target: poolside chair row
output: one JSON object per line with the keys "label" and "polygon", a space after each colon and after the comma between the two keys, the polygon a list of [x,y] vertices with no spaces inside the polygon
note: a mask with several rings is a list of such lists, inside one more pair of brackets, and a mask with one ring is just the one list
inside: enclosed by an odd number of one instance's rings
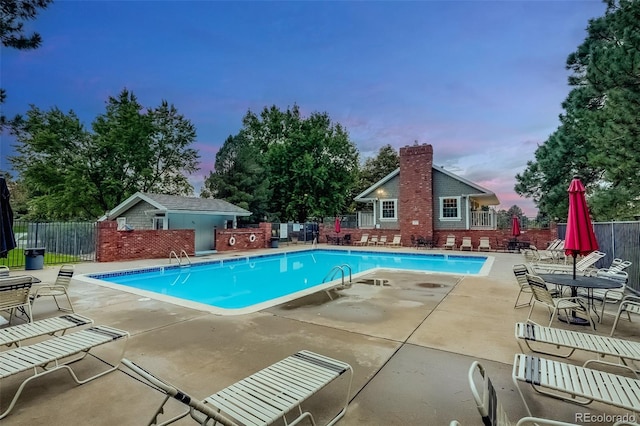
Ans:
{"label": "poolside chair row", "polygon": [[[444,249],[449,249],[453,250],[457,248],[462,251],[471,251],[474,249],[471,237],[466,236],[462,237],[462,242],[458,248],[455,235],[448,235],[445,243],[443,246]],[[491,246],[489,237],[481,237],[480,236],[478,246],[475,248],[479,251],[491,251]]]}
{"label": "poolside chair row", "polygon": [[[22,381],[8,405],[0,414],[0,419],[6,417],[12,410],[27,384],[35,379],[62,369],[67,370],[76,383],[82,384],[102,376],[117,369],[123,357],[129,335],[128,332],[105,326],[93,326],[73,333],[51,337],[43,341],[29,345],[21,345],[25,339],[57,332],[75,325],[66,325],[38,322],[15,327],[7,331],[2,330],[4,341],[8,344],[17,344],[17,347],[0,352],[0,388],[3,380],[16,375],[30,372],[32,374]],[[86,378],[80,380],[70,365],[83,359],[96,348],[118,340],[122,341],[121,351],[118,358],[110,362],[104,361],[108,368]],[[76,321],[84,322],[83,317],[75,316],[71,316],[62,320],[78,325]],[[5,387],[2,392],[7,392]]]}
{"label": "poolside chair row", "polygon": [[380,236],[376,235],[371,235],[364,233],[359,241],[354,241],[352,245],[363,246],[380,246],[401,247],[401,235],[394,235],[392,241],[388,241],[388,237],[385,235]]}

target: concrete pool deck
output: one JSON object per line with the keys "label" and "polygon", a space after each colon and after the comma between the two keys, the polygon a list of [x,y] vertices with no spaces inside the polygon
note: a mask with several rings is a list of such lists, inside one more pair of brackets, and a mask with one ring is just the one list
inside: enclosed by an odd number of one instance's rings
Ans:
{"label": "concrete pool deck", "polygon": [[[526,320],[528,308],[514,310],[513,306],[518,290],[511,267],[524,261],[520,254],[489,253],[496,258],[488,276],[465,276],[423,273],[378,271],[374,277],[388,281],[386,286],[372,286],[373,276],[363,276],[349,289],[341,291],[331,300],[322,292],[255,313],[238,316],[222,316],[178,306],[101,286],[73,281],[69,290],[77,313],[93,318],[95,322],[131,332],[125,356],[192,395],[203,398],[301,349],[307,349],[350,363],[355,370],[349,409],[339,425],[447,425],[453,418],[465,425],[482,425],[466,381],[470,363],[477,359],[485,366],[512,420],[525,416],[525,408],[511,380],[511,363],[519,348],[514,337],[514,322]],[[123,367],[117,371],[81,386],[76,385],[66,372],[59,371],[29,383],[11,413],[2,421],[2,425],[142,425],[147,423],[162,399],[161,395]],[[576,423],[575,413],[626,414],[620,410],[597,403],[584,407],[541,396],[523,386],[524,394],[534,415]],[[318,423],[323,424],[339,410],[343,382],[338,381],[312,398],[305,407],[313,413]],[[80,274],[162,264],[168,261],[156,260],[110,263],[84,263],[76,265],[76,273]],[[0,407],[3,411],[25,375],[19,375],[0,381]],[[59,314],[52,300],[45,298],[34,303],[34,317],[39,319]],[[635,324],[622,320],[617,336],[638,341]],[[58,266],[27,272],[44,281],[54,281]],[[96,372],[99,360],[87,359],[77,364],[80,374]],[[607,315],[595,333],[607,336],[614,318]],[[544,324],[548,312],[541,307],[534,310],[534,319]],[[182,411],[180,403],[169,401],[168,415]],[[270,253],[309,247],[293,246],[264,251]],[[117,344],[105,346],[106,356],[116,352]],[[585,354],[577,354],[571,362],[587,359]],[[188,417],[175,424],[194,424]],[[416,252],[409,248],[387,250]],[[590,423],[610,426],[611,422]]]}

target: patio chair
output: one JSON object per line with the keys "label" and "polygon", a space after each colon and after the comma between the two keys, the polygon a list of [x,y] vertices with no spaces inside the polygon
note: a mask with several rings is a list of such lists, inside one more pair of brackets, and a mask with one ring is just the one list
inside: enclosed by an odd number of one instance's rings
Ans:
{"label": "patio chair", "polygon": [[7,266],[3,265],[0,265],[0,278],[4,278],[9,277],[9,274],[10,270]]}
{"label": "patio chair", "polygon": [[[23,380],[4,412],[0,413],[0,420],[9,414],[25,387],[31,380],[62,369],[66,369],[76,383],[81,384],[91,381],[117,369],[125,351],[126,343],[129,336],[128,332],[104,326],[96,326],[73,333],[54,337],[31,345],[19,347],[0,352],[0,380],[13,376],[19,373],[25,373],[30,371],[32,375]],[[109,368],[83,380],[78,379],[77,375],[69,365],[85,358],[95,347],[123,339],[122,349],[116,361],[111,363],[105,363]]]}
{"label": "patio chair", "polygon": [[[53,284],[40,284],[32,288],[32,303],[40,297],[53,297],[53,298],[59,311],[74,312],[74,309],[68,293],[68,288],[74,273],[74,265],[62,265],[59,271],[56,279]],[[66,299],[69,307],[61,307],[57,298],[64,296]]]}
{"label": "patio chair", "polygon": [[[157,424],[160,415],[164,413],[164,406],[171,396],[191,408],[187,411],[161,423],[165,425],[175,422],[191,413],[192,418],[202,425],[209,419],[213,419],[225,425],[245,424],[256,425],[270,425],[281,419],[284,424],[294,425],[307,418],[315,425],[312,414],[308,411],[303,411],[301,404],[346,372],[350,373],[345,399],[345,405],[326,426],[333,425],[345,415],[349,399],[353,370],[349,364],[308,351],[300,351],[202,400],[198,400],[179,390],[172,385],[158,378],[129,360],[122,360],[124,364],[145,379],[162,390],[166,395],[162,403],[152,417],[150,424]],[[297,416],[292,422],[286,415]]]}
{"label": "patio chair", "polygon": [[358,246],[362,246],[367,245],[369,236],[369,234],[362,234],[361,238],[359,241],[355,241],[354,240],[353,245]]}
{"label": "patio chair", "polygon": [[[513,425],[499,400],[495,389],[483,366],[479,362],[474,361],[469,369],[468,376],[469,385],[478,410],[482,419],[482,423],[486,426],[509,426]],[[567,426],[578,426],[574,424],[561,422],[543,418],[531,417],[526,417],[519,420],[515,426],[534,425]],[[480,376],[482,394],[480,394],[475,377]],[[454,421],[449,426],[459,425],[458,421]]]}
{"label": "patio chair", "polygon": [[374,245],[374,246],[378,244],[378,236],[376,235],[374,235],[370,237],[367,243],[367,245]]}
{"label": "patio chair", "polygon": [[58,317],[54,317],[0,329],[0,345],[11,347],[12,345],[19,346],[26,340],[46,335],[54,336],[57,332],[63,334],[69,329],[86,325],[92,324],[93,320],[78,314],[67,314]]}
{"label": "patio chair", "polygon": [[446,249],[456,249],[456,245],[455,236],[453,235],[449,235],[448,234],[447,239],[443,247]]}
{"label": "patio chair", "polygon": [[32,322],[32,317],[31,306],[29,298],[29,294],[32,286],[32,277],[28,275],[0,278],[0,312],[5,310],[9,312],[9,323],[10,325],[17,310],[23,311],[26,315],[29,322]]}
{"label": "patio chair", "polygon": [[490,241],[489,237],[480,237],[479,242],[477,249],[479,251],[491,251]]}
{"label": "patio chair", "polygon": [[425,248],[429,247],[429,243],[426,238],[422,236],[419,236],[417,237],[416,248],[420,248],[421,247],[427,249]]}
{"label": "patio chair", "polygon": [[569,315],[574,315],[578,312],[581,312],[589,322],[593,330],[595,330],[595,326],[591,317],[585,305],[581,304],[583,300],[581,297],[553,297],[552,293],[549,291],[545,282],[541,277],[529,274],[525,274],[526,278],[533,295],[532,304],[526,321],[530,320],[532,312],[537,304],[541,304],[547,307],[550,313],[550,320],[548,326],[550,326],[560,310],[565,311],[565,319],[569,320]]}
{"label": "patio chair", "polygon": [[640,380],[603,371],[524,354],[516,354],[513,365],[512,378],[529,414],[531,413],[520,387],[520,383],[528,383],[538,392],[542,394],[567,401],[584,405],[595,401],[624,409],[634,413],[640,411],[640,401],[637,397],[640,393]]}
{"label": "patio chair", "polygon": [[466,250],[471,251],[473,250],[472,242],[471,241],[471,237],[464,237],[463,236],[461,245],[459,246],[459,250],[463,250],[462,251]]}
{"label": "patio chair", "polygon": [[[513,266],[513,271],[516,281],[520,288],[514,305],[514,309],[515,309],[527,306],[531,306],[531,302],[533,298],[532,290],[529,286],[526,276],[529,272],[527,266],[523,264],[518,264]],[[526,303],[518,304],[519,299],[522,293],[526,293],[530,294],[529,301]]]}
{"label": "patio chair", "polygon": [[[515,324],[515,336],[522,351],[526,353],[523,342],[529,351],[565,358],[570,357],[577,349],[595,354],[595,359],[587,360],[582,366],[586,367],[593,362],[628,368],[634,372],[640,371],[635,363],[640,362],[640,342],[631,341],[570,330],[542,326],[534,323],[520,323]],[[603,356],[610,356],[619,360],[618,364],[602,361]]]}
{"label": "patio chair", "polygon": [[377,245],[383,245],[381,246],[387,245],[387,236],[385,235],[381,235],[377,243]]}
{"label": "patio chair", "polygon": [[395,247],[401,247],[401,235],[394,235],[394,236],[392,241],[387,243],[388,246]]}
{"label": "patio chair", "polygon": [[628,319],[631,321],[631,313],[640,315],[640,297],[629,295],[624,298],[621,302],[616,315],[610,334],[612,337],[614,333],[619,321],[622,314],[626,313]]}

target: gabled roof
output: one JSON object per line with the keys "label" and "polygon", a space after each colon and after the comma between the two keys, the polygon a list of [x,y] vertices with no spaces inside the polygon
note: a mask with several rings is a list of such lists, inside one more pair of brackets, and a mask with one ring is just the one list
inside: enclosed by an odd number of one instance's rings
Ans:
{"label": "gabled roof", "polygon": [[390,180],[394,177],[398,175],[400,171],[400,168],[397,168],[386,176],[368,188],[359,195],[355,197],[355,201],[368,201],[373,200],[377,197],[366,197],[366,195],[371,193],[379,187]]}
{"label": "gabled roof", "polygon": [[[459,176],[439,166],[433,165],[431,170],[436,170],[477,190],[479,193],[467,194],[460,194],[463,195],[469,195],[474,197],[481,198],[489,205],[498,205],[499,201],[495,193],[477,184]],[[355,201],[371,201],[375,200],[376,196],[367,196],[372,194],[381,186],[393,178],[399,175],[400,171],[399,167],[355,197]]]}
{"label": "gabled roof", "polygon": [[171,213],[180,212],[188,214],[204,214],[221,215],[250,216],[251,212],[237,206],[226,201],[219,199],[188,197],[171,195],[137,192],[111,210],[107,215],[99,220],[112,219],[131,208],[141,201],[145,201],[155,207],[158,213]]}

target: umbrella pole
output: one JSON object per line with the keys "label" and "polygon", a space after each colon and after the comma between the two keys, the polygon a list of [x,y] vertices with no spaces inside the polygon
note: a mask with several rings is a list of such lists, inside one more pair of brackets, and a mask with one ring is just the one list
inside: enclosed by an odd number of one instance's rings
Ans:
{"label": "umbrella pole", "polygon": [[576,259],[577,255],[574,251],[573,256],[573,278],[575,281],[576,277]]}

